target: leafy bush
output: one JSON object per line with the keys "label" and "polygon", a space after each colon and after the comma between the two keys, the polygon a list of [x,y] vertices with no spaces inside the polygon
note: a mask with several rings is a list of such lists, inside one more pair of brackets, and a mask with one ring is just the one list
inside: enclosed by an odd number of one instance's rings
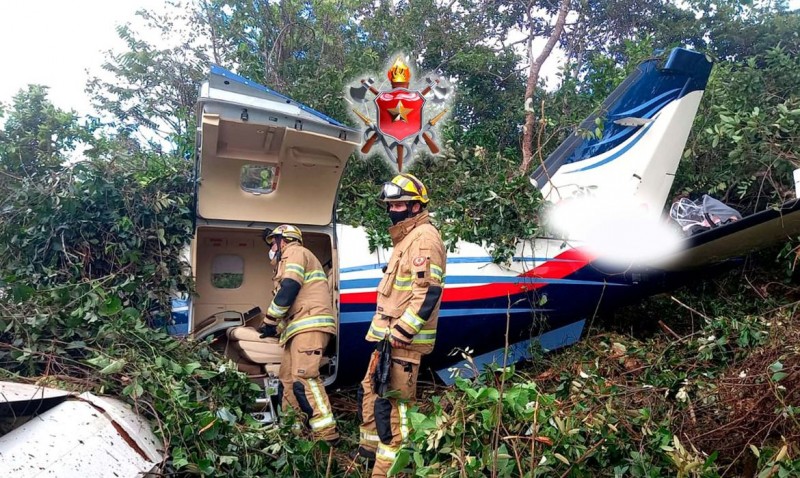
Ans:
{"label": "leafy bush", "polygon": [[169,459],[167,471],[214,476],[284,476],[301,471],[315,475],[324,472],[326,446],[296,438],[291,432],[292,419],[285,420],[283,428],[260,426],[247,412],[261,389],[205,343],[179,340],[152,326],[169,310],[169,295],[177,289],[191,290],[192,283],[181,258],[192,232],[188,163],[164,157],[138,157],[129,162],[89,160],[22,180],[8,190],[0,208],[0,269],[3,279],[0,291],[0,377],[119,396],[127,399],[140,413],[153,420]]}
{"label": "leafy bush", "polygon": [[118,294],[105,297],[107,307],[118,310],[132,305],[143,311],[168,306],[168,291],[190,287],[190,279],[182,254],[192,234],[189,168],[187,162],[157,156],[133,158],[125,163],[97,159],[80,162],[70,167],[23,179],[7,188],[0,207],[0,268],[10,286],[18,289],[48,287],[67,283],[76,284],[105,277],[107,288],[118,287]]}
{"label": "leafy bush", "polygon": [[110,277],[85,282],[79,286],[59,286],[33,291],[21,302],[16,294],[0,305],[0,378],[19,380],[35,380],[40,384],[80,391],[86,390],[125,398],[142,414],[153,421],[156,434],[163,440],[162,449],[167,451],[167,471],[208,476],[284,476],[300,471],[317,474],[324,470],[326,446],[296,438],[291,431],[292,419],[287,419],[281,427],[264,427],[250,418],[249,409],[262,390],[206,343],[179,340],[144,323],[140,311],[133,307],[121,309],[109,306],[109,297],[117,297],[120,287],[109,287]]}
{"label": "leafy bush", "polygon": [[707,193],[740,207],[743,212],[760,210],[793,196],[793,191],[785,186],[792,184],[791,171],[800,166],[797,139],[800,135],[800,100],[796,86],[800,81],[800,59],[796,45],[788,46],[776,46],[762,53],[736,62],[720,62],[715,65],[696,123],[696,135],[688,144],[676,177],[676,188],[679,193],[694,195]]}

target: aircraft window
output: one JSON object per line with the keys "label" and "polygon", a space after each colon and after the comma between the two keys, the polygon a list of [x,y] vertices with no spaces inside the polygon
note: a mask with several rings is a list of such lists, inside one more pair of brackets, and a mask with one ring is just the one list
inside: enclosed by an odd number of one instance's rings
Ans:
{"label": "aircraft window", "polygon": [[253,164],[247,164],[242,167],[241,174],[241,188],[245,191],[255,195],[268,194],[274,191],[277,183],[277,168],[275,165]]}
{"label": "aircraft window", "polygon": [[244,273],[244,261],[240,256],[232,255],[218,255],[213,260],[211,276],[211,283],[215,288],[226,289],[235,289],[242,285]]}

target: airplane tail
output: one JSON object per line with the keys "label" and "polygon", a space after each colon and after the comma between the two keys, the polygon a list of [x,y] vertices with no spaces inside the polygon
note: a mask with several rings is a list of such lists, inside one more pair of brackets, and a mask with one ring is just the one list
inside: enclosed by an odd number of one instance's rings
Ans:
{"label": "airplane tail", "polygon": [[[607,98],[598,111],[582,122],[578,131],[571,134],[530,176],[531,183],[538,188],[547,202],[556,203],[564,199],[590,196],[612,200],[622,200],[644,211],[653,219],[659,216],[666,201],[687,139],[712,67],[711,62],[702,54],[678,48],[672,51],[662,68],[656,58],[645,61]],[[586,133],[595,131],[597,117],[602,121],[602,136],[594,137]]]}

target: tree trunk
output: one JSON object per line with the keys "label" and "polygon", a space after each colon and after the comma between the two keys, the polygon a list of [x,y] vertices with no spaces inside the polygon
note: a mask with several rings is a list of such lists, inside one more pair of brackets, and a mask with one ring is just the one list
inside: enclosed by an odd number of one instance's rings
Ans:
{"label": "tree trunk", "polygon": [[212,52],[215,64],[222,66],[221,57],[219,53],[219,42],[217,32],[217,28],[214,16],[211,10],[211,7],[207,1],[204,0],[200,5],[201,10],[206,14],[205,20],[207,24],[209,31],[212,49]]}
{"label": "tree trunk", "polygon": [[[543,64],[551,53],[556,43],[563,32],[567,14],[569,11],[570,0],[561,0],[559,9],[557,19],[549,38],[541,54],[533,61],[532,40],[529,56],[532,61],[530,67],[526,86],[525,99],[526,104],[532,104],[533,97],[538,80],[540,70]],[[524,124],[522,149],[523,155],[523,159],[520,169],[520,173],[525,173],[528,169],[533,157],[533,138],[535,117],[533,111],[527,111]]]}

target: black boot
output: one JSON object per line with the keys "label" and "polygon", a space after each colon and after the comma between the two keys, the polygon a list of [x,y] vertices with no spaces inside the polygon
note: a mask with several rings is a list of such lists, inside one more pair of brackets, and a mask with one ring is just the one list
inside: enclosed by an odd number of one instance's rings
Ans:
{"label": "black boot", "polygon": [[359,462],[365,462],[371,469],[375,463],[375,452],[364,448],[360,446],[357,451],[350,452],[349,456],[351,460]]}
{"label": "black boot", "polygon": [[327,444],[331,446],[331,447],[335,447],[340,444],[341,440],[341,438],[337,436],[336,438],[328,440],[325,440]]}

